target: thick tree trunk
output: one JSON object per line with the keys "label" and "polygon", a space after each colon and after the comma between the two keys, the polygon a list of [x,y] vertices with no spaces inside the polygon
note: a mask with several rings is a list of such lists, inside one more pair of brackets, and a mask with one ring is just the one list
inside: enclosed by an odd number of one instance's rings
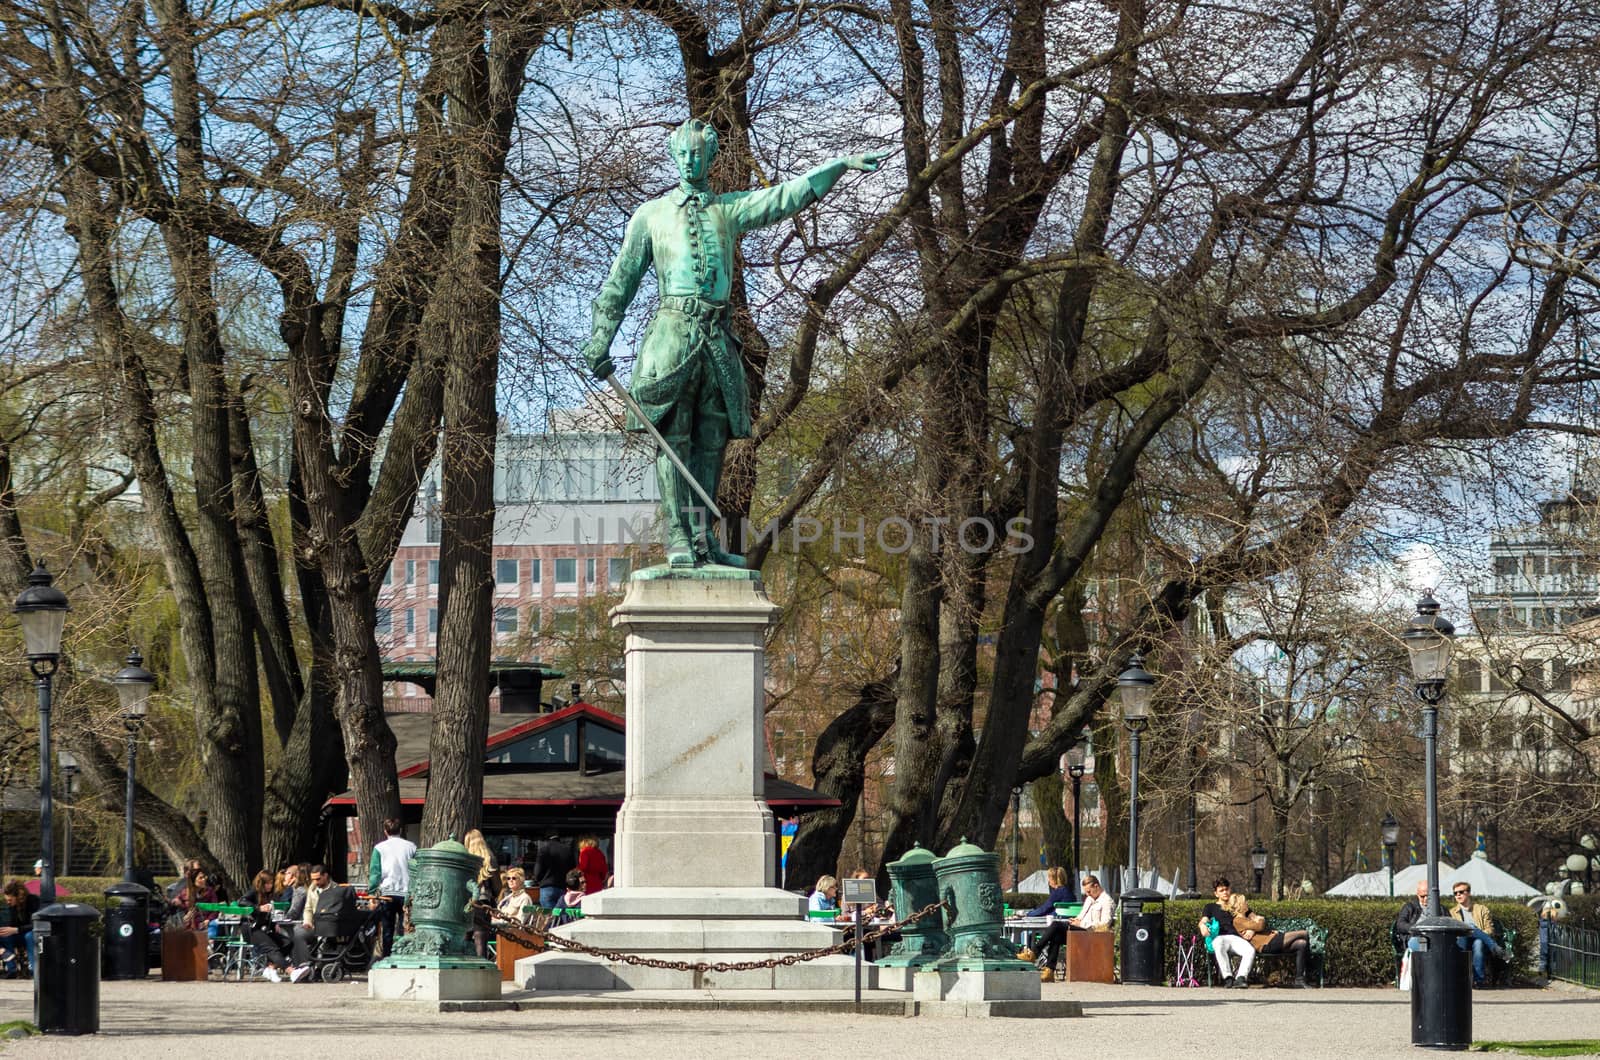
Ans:
{"label": "thick tree trunk", "polygon": [[482,812],[483,758],[486,743],[493,608],[494,469],[497,421],[495,402],[500,334],[500,190],[509,143],[509,118],[516,94],[503,94],[520,81],[528,53],[526,44],[506,40],[520,35],[507,28],[492,32],[486,49],[484,26],[470,21],[440,29],[435,40],[435,59],[453,70],[447,103],[447,136],[456,143],[457,195],[449,264],[440,278],[424,322],[424,342],[445,346],[444,431],[442,446],[441,574],[439,595],[438,678],[430,740],[429,791],[421,825],[424,845],[479,827]]}
{"label": "thick tree trunk", "polygon": [[[788,888],[808,887],[821,876],[837,872],[843,842],[858,813],[868,755],[893,725],[895,676],[863,687],[856,702],[833,719],[817,738],[812,762],[813,788],[840,801],[840,807],[819,809],[803,816],[787,856],[785,874]],[[887,885],[886,875],[879,869],[880,891]]]}

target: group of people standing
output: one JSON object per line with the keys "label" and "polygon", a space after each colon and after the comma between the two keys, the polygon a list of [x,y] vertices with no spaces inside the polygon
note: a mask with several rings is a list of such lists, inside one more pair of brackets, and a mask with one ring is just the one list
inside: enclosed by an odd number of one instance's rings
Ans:
{"label": "group of people standing", "polygon": [[488,944],[493,935],[491,909],[506,919],[520,920],[529,905],[556,912],[579,909],[583,896],[603,889],[609,882],[610,867],[596,837],[582,837],[574,850],[571,842],[553,834],[533,845],[530,867],[509,865],[502,868],[481,831],[474,829],[466,834],[462,844],[481,861],[475,884],[474,924],[471,935],[478,956],[488,957]]}

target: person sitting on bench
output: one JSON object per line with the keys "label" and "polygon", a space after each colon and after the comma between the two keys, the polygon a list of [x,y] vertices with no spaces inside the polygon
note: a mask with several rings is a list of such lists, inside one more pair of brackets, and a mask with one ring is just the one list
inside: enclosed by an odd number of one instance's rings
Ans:
{"label": "person sitting on bench", "polygon": [[1496,924],[1487,906],[1473,901],[1470,884],[1458,881],[1453,885],[1452,893],[1457,905],[1446,914],[1469,925],[1471,934],[1458,937],[1457,944],[1462,949],[1470,950],[1474,988],[1483,988],[1489,985],[1487,966],[1487,957],[1492,954],[1497,960],[1508,961],[1508,954],[1496,940]]}
{"label": "person sitting on bench", "polygon": [[[1112,919],[1113,907],[1110,896],[1106,894],[1095,875],[1087,875],[1081,880],[1085,897],[1083,908],[1077,916],[1054,921],[1044,932],[1037,944],[1039,951],[1045,955],[1045,964],[1040,974],[1041,982],[1054,982],[1054,969],[1063,943],[1069,930],[1108,930]],[[1034,950],[1024,949],[1018,955],[1021,960],[1031,961],[1035,959]],[[1047,872],[1047,880],[1053,883],[1054,879]],[[1061,876],[1064,883],[1065,875],[1063,869]]]}
{"label": "person sitting on bench", "polygon": [[[1221,973],[1221,987],[1246,988],[1256,952],[1255,948],[1235,930],[1233,914],[1225,905],[1231,896],[1231,882],[1225,877],[1218,876],[1213,883],[1216,901],[1206,905],[1202,911],[1199,927]],[[1237,974],[1232,968],[1229,958],[1230,954],[1238,959]]]}
{"label": "person sitting on bench", "polygon": [[[1225,878],[1220,878],[1214,893],[1221,908],[1232,913],[1234,931],[1252,945],[1258,955],[1292,954],[1295,962],[1295,978],[1291,985],[1297,988],[1309,986],[1305,979],[1309,954],[1309,933],[1303,930],[1280,932],[1268,931],[1265,918],[1252,914],[1244,895],[1233,893]],[[1246,976],[1236,975],[1236,984]]]}

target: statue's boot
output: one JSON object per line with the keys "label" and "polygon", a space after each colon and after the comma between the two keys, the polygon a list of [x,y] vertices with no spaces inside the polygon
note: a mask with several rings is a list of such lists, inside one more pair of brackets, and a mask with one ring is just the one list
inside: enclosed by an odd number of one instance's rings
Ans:
{"label": "statue's boot", "polygon": [[[697,504],[692,490],[666,455],[658,454],[656,461],[656,472],[661,501],[661,515],[665,522],[665,547],[668,565],[674,568],[694,568],[697,558],[690,526],[690,510]],[[687,446],[688,438],[666,438],[667,443],[680,453]]]}
{"label": "statue's boot", "polygon": [[[710,529],[708,517],[707,526],[694,537],[694,547],[700,562],[744,569],[746,564],[742,556],[722,550],[720,538]],[[688,466],[707,493],[714,498],[719,484],[722,456],[722,449],[718,447],[711,451],[695,451],[686,462]]]}

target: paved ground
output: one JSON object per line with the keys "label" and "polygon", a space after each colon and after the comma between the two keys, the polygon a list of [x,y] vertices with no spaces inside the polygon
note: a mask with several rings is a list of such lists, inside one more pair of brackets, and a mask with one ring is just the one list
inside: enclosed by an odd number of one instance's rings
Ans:
{"label": "paved ground", "polygon": [[[6,1057],[173,1057],[227,1060],[283,1055],[352,1060],[469,1055],[533,1055],[597,1060],[602,1057],[710,1057],[727,1060],[774,1055],[899,1060],[1080,1057],[1086,1060],[1121,1058],[1293,1057],[1297,1059],[1422,1056],[1409,1045],[1409,997],[1395,990],[1216,990],[1049,984],[1044,996],[1082,1001],[1086,1018],[1066,1020],[940,1020],[904,1017],[710,1011],[699,1013],[602,1010],[441,1014],[418,1006],[367,1002],[365,984],[169,983],[103,983],[101,1034],[93,1038],[33,1038],[0,1045]],[[1559,988],[1487,992],[1475,998],[1475,1036],[1480,1039],[1600,1037],[1600,993]],[[0,980],[0,1021],[31,1018],[31,982]]]}

